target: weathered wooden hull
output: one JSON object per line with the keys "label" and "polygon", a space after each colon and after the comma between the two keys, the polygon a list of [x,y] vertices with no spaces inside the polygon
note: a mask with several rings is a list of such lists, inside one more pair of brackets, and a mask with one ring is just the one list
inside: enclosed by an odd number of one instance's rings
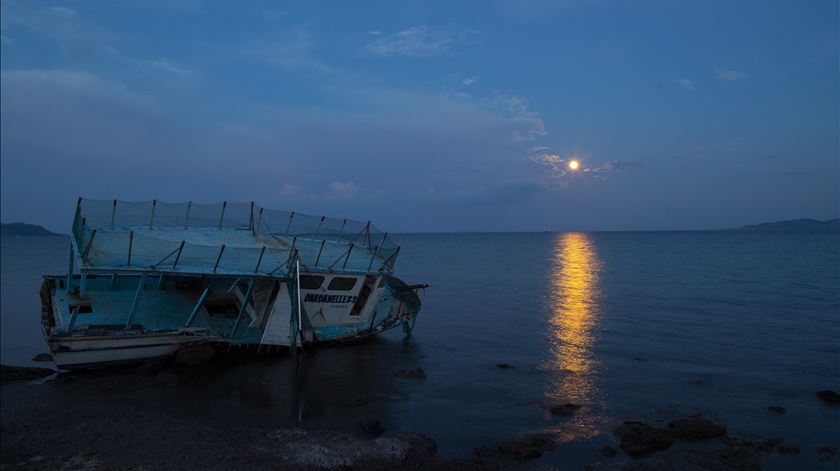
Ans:
{"label": "weathered wooden hull", "polygon": [[184,335],[174,334],[156,334],[129,336],[65,337],[52,340],[49,344],[54,361],[60,369],[77,369],[92,368],[122,364],[138,363],[148,360],[172,356],[180,349],[186,346],[209,341],[201,336]]}

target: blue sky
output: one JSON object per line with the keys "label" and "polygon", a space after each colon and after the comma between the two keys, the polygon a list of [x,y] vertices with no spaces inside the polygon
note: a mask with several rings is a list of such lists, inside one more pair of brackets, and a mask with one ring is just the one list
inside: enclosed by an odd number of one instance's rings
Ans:
{"label": "blue sky", "polygon": [[[2,221],[27,221],[66,232],[77,196],[106,199],[184,201],[256,201],[270,208],[369,219],[389,231],[649,230],[724,228],[765,221],[807,217],[823,219],[840,216],[840,165],[838,161],[838,2],[704,1],[334,2],[31,2],[3,0],[2,7],[2,115]],[[569,173],[567,162],[579,158],[583,169]]]}

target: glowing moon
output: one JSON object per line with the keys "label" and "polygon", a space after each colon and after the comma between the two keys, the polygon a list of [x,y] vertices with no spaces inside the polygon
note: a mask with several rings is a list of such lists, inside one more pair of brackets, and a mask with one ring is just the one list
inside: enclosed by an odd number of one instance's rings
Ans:
{"label": "glowing moon", "polygon": [[579,168],[579,164],[580,165],[578,160],[571,160],[568,165],[571,170],[576,170]]}

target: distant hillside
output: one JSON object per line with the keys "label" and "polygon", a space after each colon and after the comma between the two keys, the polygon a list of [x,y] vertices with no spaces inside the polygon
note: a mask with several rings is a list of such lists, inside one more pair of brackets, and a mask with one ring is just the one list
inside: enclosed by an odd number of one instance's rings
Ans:
{"label": "distant hillside", "polygon": [[822,233],[832,233],[836,232],[840,233],[840,219],[832,219],[824,221],[820,221],[813,219],[797,219],[793,220],[765,223],[744,226],[735,230],[753,232],[786,232],[811,233],[815,232]]}
{"label": "distant hillside", "polygon": [[0,236],[43,236],[60,235],[47,230],[41,226],[22,223],[2,223],[0,226]]}

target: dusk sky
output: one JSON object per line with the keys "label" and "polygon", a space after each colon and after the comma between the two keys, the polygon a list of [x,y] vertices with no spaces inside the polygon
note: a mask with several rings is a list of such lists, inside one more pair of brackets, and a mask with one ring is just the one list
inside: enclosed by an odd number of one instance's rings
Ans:
{"label": "dusk sky", "polygon": [[[271,208],[368,220],[389,231],[497,231],[712,229],[803,217],[826,219],[840,216],[840,168],[838,162],[838,1],[698,1],[338,2],[248,2],[157,1],[149,2],[33,2],[2,0],[2,221],[35,223],[67,233],[77,197],[142,201],[254,201]],[[582,162],[578,172],[567,171],[572,157]]]}

